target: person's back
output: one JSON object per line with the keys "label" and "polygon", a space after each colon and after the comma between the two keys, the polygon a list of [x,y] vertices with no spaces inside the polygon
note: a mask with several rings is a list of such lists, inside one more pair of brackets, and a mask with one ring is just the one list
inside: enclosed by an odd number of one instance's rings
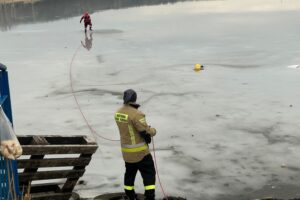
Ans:
{"label": "person's back", "polygon": [[151,137],[156,134],[156,130],[150,127],[146,122],[145,118],[145,114],[138,110],[139,104],[135,104],[136,98],[136,94],[134,90],[129,89],[125,91],[123,96],[124,104],[115,114],[115,120],[117,124],[119,130],[121,143],[121,147],[123,158],[125,162],[126,169],[124,181],[124,189],[126,194],[130,200],[135,200],[136,196],[134,188],[134,183],[137,171],[140,171],[142,176],[145,189],[145,200],[154,200],[155,194],[155,170],[153,160],[149,150],[148,144],[151,142]]}
{"label": "person's back", "polygon": [[[144,118],[144,114],[135,108],[128,104],[124,104],[117,112],[115,116],[117,121],[118,119],[120,123],[117,122],[118,127],[120,131],[120,137],[123,157],[125,162],[131,162],[129,163],[137,162],[141,161],[144,157],[145,155],[149,154],[149,150],[147,145],[144,140],[141,136],[138,131],[135,131],[137,122],[137,120]],[[141,151],[133,152],[126,152],[125,147],[131,145],[135,145],[136,147],[139,146]],[[124,123],[125,119],[128,122]]]}

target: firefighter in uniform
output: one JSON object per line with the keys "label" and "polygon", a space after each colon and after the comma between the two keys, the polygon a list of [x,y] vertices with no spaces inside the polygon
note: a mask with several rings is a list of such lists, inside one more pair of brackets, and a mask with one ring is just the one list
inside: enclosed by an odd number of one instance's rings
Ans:
{"label": "firefighter in uniform", "polygon": [[123,98],[124,102],[122,107],[115,113],[115,120],[119,129],[122,153],[125,164],[126,170],[124,180],[124,189],[127,196],[130,200],[137,200],[136,194],[134,188],[134,183],[137,171],[140,171],[143,181],[145,189],[145,200],[155,200],[155,174],[156,174],[152,157],[150,153],[148,145],[151,141],[151,137],[156,134],[156,130],[147,124],[145,118],[145,114],[138,110],[139,104],[136,103],[137,94],[133,89],[129,89],[124,92]]}

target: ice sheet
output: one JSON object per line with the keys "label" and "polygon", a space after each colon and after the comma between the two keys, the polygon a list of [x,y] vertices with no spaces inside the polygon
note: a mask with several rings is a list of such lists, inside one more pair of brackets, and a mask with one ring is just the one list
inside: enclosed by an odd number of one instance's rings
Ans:
{"label": "ice sheet", "polygon": [[[250,1],[243,0],[241,4],[236,1],[198,1],[137,7],[114,10],[104,10],[92,13],[94,33],[87,33],[88,40],[93,37],[91,50],[86,49],[80,44],[86,41],[79,15],[54,20],[15,25],[0,33],[0,61],[8,66],[10,78],[15,130],[19,134],[56,134],[60,135],[91,134],[77,109],[70,91],[69,69],[73,57],[72,69],[76,94],[83,111],[92,127],[100,134],[113,139],[118,138],[118,131],[113,117],[114,113],[121,104],[122,93],[125,89],[132,88],[138,92],[138,102],[142,105],[141,110],[147,114],[147,122],[158,130],[155,140],[157,160],[161,179],[167,193],[186,197],[190,200],[239,200],[276,195],[278,198],[299,197],[300,146],[299,131],[300,107],[299,70],[291,70],[285,67],[295,63],[300,63],[299,50],[300,36],[300,11],[298,1]],[[97,138],[100,147],[82,179],[88,184],[76,186],[76,190],[83,198],[91,197],[105,193],[122,191],[124,167],[118,142],[110,142]],[[205,70],[198,72],[193,70],[196,63],[205,64]],[[136,187],[138,192],[143,192],[141,177],[138,175]],[[157,196],[162,198],[162,193],[157,183]]]}

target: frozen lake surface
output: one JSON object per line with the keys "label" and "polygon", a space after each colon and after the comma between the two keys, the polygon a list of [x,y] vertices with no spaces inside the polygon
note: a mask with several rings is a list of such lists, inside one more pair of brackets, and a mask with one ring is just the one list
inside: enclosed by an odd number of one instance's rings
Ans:
{"label": "frozen lake surface", "polygon": [[[208,1],[140,1],[101,1],[77,0],[72,4],[66,0],[48,0],[29,4],[0,5],[0,62],[7,65],[9,71],[15,130],[20,135],[34,134],[57,135],[91,135],[75,104],[70,87],[70,64],[72,68],[76,96],[87,119],[97,133],[107,138],[118,139],[118,131],[112,115],[122,103],[122,94],[125,89],[132,88],[138,92],[138,101],[146,114],[148,123],[158,130],[155,140],[157,161],[162,182],[167,193],[174,196],[181,196],[191,200],[245,200],[270,196],[281,198],[300,198],[300,122],[300,69],[288,67],[300,65],[300,2],[296,0],[242,0]],[[118,142],[111,142],[97,137],[99,148],[82,179],[87,185],[76,186],[76,191],[83,197],[88,198],[108,192],[122,192],[124,167]],[[86,10],[90,10],[94,29],[85,36],[82,26],[79,22],[81,13]],[[205,70],[198,72],[192,71],[195,63],[205,64]],[[143,192],[141,177],[137,176],[136,191]],[[162,193],[157,182],[157,196],[162,198]]]}

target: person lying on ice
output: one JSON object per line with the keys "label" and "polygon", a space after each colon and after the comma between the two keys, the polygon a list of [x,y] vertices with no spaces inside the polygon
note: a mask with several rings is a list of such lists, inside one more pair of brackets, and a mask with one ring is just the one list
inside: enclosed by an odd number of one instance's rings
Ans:
{"label": "person lying on ice", "polygon": [[92,25],[91,18],[88,12],[85,12],[81,18],[80,21],[81,24],[82,20],[84,20],[84,24],[85,32],[87,31],[87,27],[89,24],[89,29],[92,30]]}
{"label": "person lying on ice", "polygon": [[121,142],[121,148],[126,169],[125,173],[124,182],[124,189],[127,197],[131,200],[138,200],[134,188],[134,184],[137,171],[141,171],[140,172],[142,176],[145,189],[145,200],[155,200],[155,175],[156,173],[153,160],[151,154],[150,154],[148,145],[151,141],[151,137],[156,136],[156,129],[149,126],[146,122],[145,118],[145,114],[138,110],[139,104],[136,103],[137,95],[135,91],[131,89],[127,89],[124,93],[123,97],[124,103],[122,107],[115,113],[115,120],[117,124],[119,130]]}

